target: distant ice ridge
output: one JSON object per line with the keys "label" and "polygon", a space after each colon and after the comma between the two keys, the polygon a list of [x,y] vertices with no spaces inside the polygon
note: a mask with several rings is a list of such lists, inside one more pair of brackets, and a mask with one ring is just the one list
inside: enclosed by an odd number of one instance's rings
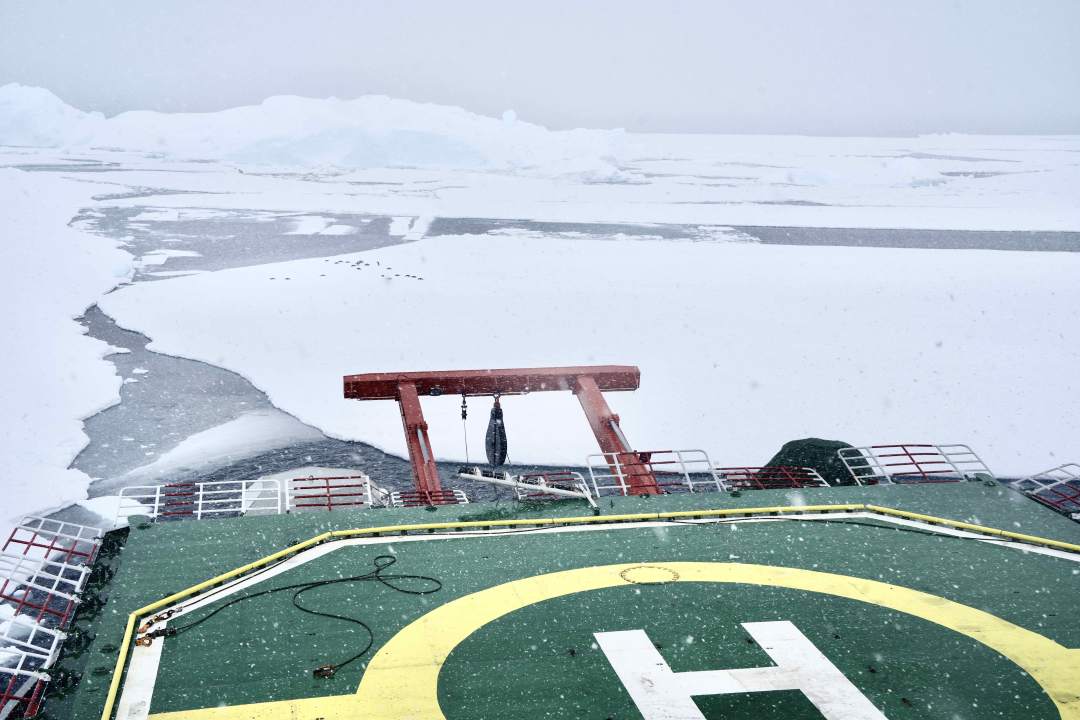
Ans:
{"label": "distant ice ridge", "polygon": [[372,167],[438,167],[523,170],[546,167],[561,172],[607,177],[618,171],[611,159],[623,138],[622,131],[585,130],[553,131],[519,120],[509,111],[500,119],[478,115],[456,107],[420,103],[381,96],[365,96],[351,100],[275,96],[257,105],[206,113],[165,113],[132,110],[110,118],[71,107],[46,89],[10,84],[0,87],[0,145],[77,148],[98,147],[151,151],[177,157],[228,160],[246,163],[293,166]]}

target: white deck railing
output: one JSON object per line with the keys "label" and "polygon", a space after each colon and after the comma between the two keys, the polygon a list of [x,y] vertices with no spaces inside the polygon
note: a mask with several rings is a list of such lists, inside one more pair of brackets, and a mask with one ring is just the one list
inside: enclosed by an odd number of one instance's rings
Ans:
{"label": "white deck railing", "polygon": [[26,615],[17,614],[0,623],[0,656],[8,648],[13,648],[42,658],[41,667],[49,667],[57,658],[66,634],[56,629],[47,628]]}
{"label": "white deck railing", "polygon": [[892,483],[896,484],[911,483],[956,482],[985,478],[994,479],[994,475],[982,460],[969,446],[962,444],[891,444],[839,449],[837,454],[858,484]]}
{"label": "white deck railing", "polygon": [[274,479],[256,479],[182,483],[175,483],[153,486],[129,486],[120,490],[117,517],[117,521],[125,521],[132,516],[143,515],[155,520],[175,518],[203,519],[217,517],[234,517],[240,515],[257,515],[278,514],[282,513],[282,500],[280,484]]}
{"label": "white deck railing", "polygon": [[286,508],[288,512],[328,510],[370,507],[388,507],[391,501],[390,493],[377,485],[364,472],[355,475],[341,476],[310,476],[291,479],[287,485]]}
{"label": "white deck railing", "polygon": [[680,450],[636,451],[621,453],[600,453],[589,455],[586,462],[594,492],[597,497],[607,494],[627,495],[632,493],[639,479],[647,483],[651,476],[661,488],[668,492],[675,491],[695,492],[701,489],[722,491],[727,489],[705,451],[698,449]]}
{"label": "white deck railing", "polygon": [[405,491],[390,491],[390,507],[415,507],[433,505],[444,505],[469,504],[469,500],[466,494],[461,489],[443,489],[436,492],[424,493],[415,490]]}
{"label": "white deck railing", "polygon": [[1016,482],[1015,486],[1032,497],[1080,521],[1080,463],[1066,463],[1059,466],[1034,474]]}
{"label": "white deck railing", "polygon": [[22,519],[0,548],[0,600],[13,609],[15,613],[0,623],[0,720],[7,717],[22,704],[29,715],[35,713],[45,684],[50,679],[45,671],[57,661],[65,636],[63,630],[69,622],[79,601],[79,594],[84,588],[104,532],[99,528],[48,518],[29,516]]}

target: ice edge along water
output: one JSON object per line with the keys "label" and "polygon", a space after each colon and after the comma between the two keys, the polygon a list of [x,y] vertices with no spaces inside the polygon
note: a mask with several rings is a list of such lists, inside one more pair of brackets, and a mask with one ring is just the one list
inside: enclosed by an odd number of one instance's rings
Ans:
{"label": "ice edge along water", "polygon": [[[395,404],[347,401],[341,398],[342,375],[388,369],[506,367],[632,362],[642,367],[642,389],[611,397],[632,442],[641,448],[701,447],[728,465],[760,465],[791,437],[829,436],[860,444],[888,441],[968,441],[1002,474],[1033,472],[1072,449],[1076,428],[1060,419],[1080,416],[1080,398],[1073,369],[1080,358],[1080,338],[1062,331],[1080,303],[1080,288],[1066,281],[1080,273],[1080,254],[773,246],[743,243],[676,243],[659,240],[583,241],[526,232],[484,236],[447,236],[330,259],[311,259],[229,270],[125,287],[102,299],[101,307],[120,324],[153,336],[150,349],[218,364],[246,377],[277,406],[334,437],[363,440],[389,452],[404,453]],[[594,448],[570,394],[538,394],[504,400],[514,462],[580,464]],[[456,398],[424,400],[437,456],[461,458],[462,434]],[[485,408],[471,414],[470,434],[482,438]]]}

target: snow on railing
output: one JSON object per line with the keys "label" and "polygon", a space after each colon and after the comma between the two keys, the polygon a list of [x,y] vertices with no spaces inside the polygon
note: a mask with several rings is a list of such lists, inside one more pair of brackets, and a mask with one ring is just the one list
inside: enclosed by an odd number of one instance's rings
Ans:
{"label": "snow on railing", "polygon": [[280,514],[283,510],[280,483],[272,479],[256,479],[203,482],[187,482],[150,486],[129,486],[120,490],[117,519],[120,524],[132,516],[141,515],[156,520],[189,518],[200,519],[246,515]]}
{"label": "snow on railing", "polygon": [[[45,685],[51,679],[43,670],[47,664],[47,658],[40,654],[28,652],[14,648],[0,648],[0,720],[12,717],[33,718],[39,710]],[[14,715],[22,707],[21,715]]]}
{"label": "snow on railing", "polygon": [[697,449],[681,450],[636,451],[621,453],[600,453],[589,455],[586,462],[595,496],[610,494],[628,495],[633,492],[634,478],[651,475],[663,492],[695,492],[702,489],[723,491],[727,489],[705,451]]}
{"label": "snow on railing", "polygon": [[13,614],[0,623],[0,720],[12,716],[19,710],[21,717],[33,717],[39,709],[45,684],[50,679],[45,671],[57,661],[65,635],[63,631],[69,624],[79,601],[104,534],[102,529],[49,518],[27,516],[17,525],[0,549],[0,599],[12,608]]}
{"label": "snow on railing", "polygon": [[12,531],[1,550],[30,557],[57,559],[70,563],[92,564],[104,533],[102,529],[54,519],[35,516],[26,516]]}
{"label": "snow on railing", "polygon": [[[14,648],[23,652],[44,657],[43,666],[50,666],[57,658],[66,634],[56,629],[46,627],[25,615],[17,614],[0,622],[0,648]],[[0,649],[0,655],[5,651]]]}
{"label": "snow on railing", "polygon": [[1080,463],[1067,463],[1062,465],[1040,472],[1017,481],[1014,486],[1036,500],[1070,516],[1074,519],[1080,520]]}
{"label": "snow on railing", "polygon": [[78,593],[84,585],[89,571],[88,567],[6,553],[2,552],[0,556],[0,599],[13,605],[16,614],[22,613],[32,616],[36,622],[52,621],[57,626],[63,626],[68,622],[79,600]]}
{"label": "snow on railing", "polygon": [[994,475],[982,460],[969,446],[962,444],[892,444],[839,449],[838,454],[857,484],[895,483],[893,484],[954,482],[982,479],[995,479]]}

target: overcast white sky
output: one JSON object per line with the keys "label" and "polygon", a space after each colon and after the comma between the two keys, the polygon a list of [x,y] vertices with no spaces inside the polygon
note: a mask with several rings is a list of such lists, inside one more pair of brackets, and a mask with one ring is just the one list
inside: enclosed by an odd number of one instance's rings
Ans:
{"label": "overcast white sky", "polygon": [[274,0],[32,1],[0,0],[0,84],[13,81],[47,87],[75,106],[112,114],[129,109],[204,111],[257,102],[274,94],[351,97],[373,93],[461,106],[489,115],[513,107],[521,118],[553,127],[621,127],[644,131],[730,132],[888,135],[948,131],[1006,133],[1080,133],[1080,0],[765,0],[613,2],[418,0],[414,1]]}

